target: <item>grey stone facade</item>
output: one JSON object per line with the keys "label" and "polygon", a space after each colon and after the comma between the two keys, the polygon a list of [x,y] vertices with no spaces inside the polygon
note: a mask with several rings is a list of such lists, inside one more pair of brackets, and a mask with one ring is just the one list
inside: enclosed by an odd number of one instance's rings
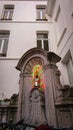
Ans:
{"label": "grey stone facade", "polygon": [[[20,84],[18,108],[18,120],[23,119],[25,123],[30,124],[36,126],[43,124],[47,124],[56,127],[71,127],[73,123],[73,88],[72,91],[68,85],[68,88],[66,84],[66,86],[62,86],[60,80],[60,70],[59,72],[57,65],[56,67],[56,63],[60,61],[61,59],[59,56],[52,52],[46,52],[45,50],[37,48],[32,48],[34,49],[31,49],[24,54],[19,61],[16,68],[20,71]],[[45,84],[44,92],[42,93],[39,89],[39,88],[34,86],[34,88],[32,88],[32,75],[31,75],[33,67],[38,64],[42,66],[43,68],[43,76]]]}
{"label": "grey stone facade", "polygon": [[17,94],[13,94],[11,98],[9,99],[5,99],[0,101],[0,121],[5,122],[13,121],[11,122],[14,123],[15,123],[17,119],[17,110],[18,104],[17,106],[18,102],[18,95]]}

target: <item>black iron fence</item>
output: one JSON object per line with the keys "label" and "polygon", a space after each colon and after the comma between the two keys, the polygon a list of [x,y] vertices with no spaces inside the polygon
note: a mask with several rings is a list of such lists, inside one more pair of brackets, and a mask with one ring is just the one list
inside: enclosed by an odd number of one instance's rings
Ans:
{"label": "black iron fence", "polygon": [[33,125],[26,124],[25,125],[24,120],[22,120],[14,124],[11,122],[0,122],[0,130],[73,130],[73,126],[68,128],[56,128],[46,125],[41,125],[38,127],[33,126]]}
{"label": "black iron fence", "polygon": [[0,122],[0,130],[34,130],[35,128],[36,127],[28,124],[25,124],[23,121],[23,120],[20,121],[14,124],[11,122]]}

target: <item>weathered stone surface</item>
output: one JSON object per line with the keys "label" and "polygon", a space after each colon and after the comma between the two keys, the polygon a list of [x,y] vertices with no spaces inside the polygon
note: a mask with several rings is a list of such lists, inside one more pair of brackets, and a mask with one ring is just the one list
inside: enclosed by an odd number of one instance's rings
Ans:
{"label": "weathered stone surface", "polygon": [[[67,86],[62,86],[61,82],[60,81],[60,74],[61,74],[56,65],[56,63],[60,61],[62,59],[54,53],[52,52],[48,52],[48,54],[45,50],[37,48],[33,48],[25,53],[20,60],[16,68],[20,70],[21,71],[20,78],[20,83],[19,100],[18,111],[19,119],[24,119],[24,122],[29,124],[38,126],[38,125],[46,123],[46,124],[51,125],[55,127],[63,127],[67,126],[68,127],[72,125],[73,123],[73,99],[72,95],[73,95],[72,91],[69,91],[72,89],[65,88],[65,89],[63,88]],[[45,85],[44,91],[43,95],[34,85],[34,88],[32,88],[32,70],[35,65],[37,65],[37,64],[41,65],[43,68],[43,77]]]}

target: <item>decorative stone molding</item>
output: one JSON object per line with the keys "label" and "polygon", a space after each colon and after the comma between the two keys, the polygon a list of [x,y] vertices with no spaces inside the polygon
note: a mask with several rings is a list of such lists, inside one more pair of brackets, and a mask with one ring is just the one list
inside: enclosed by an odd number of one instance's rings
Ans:
{"label": "decorative stone molding", "polygon": [[63,105],[72,105],[73,103],[73,87],[71,87],[68,85],[64,85],[64,87],[59,90],[62,92],[62,95],[56,100],[55,104],[56,106]]}
{"label": "decorative stone molding", "polygon": [[46,60],[47,52],[42,49],[36,47],[34,48],[33,48],[27,51],[20,59],[16,67],[16,70],[17,68],[20,72],[22,68],[27,60],[28,59],[30,59],[30,57],[37,55],[38,58],[40,56],[38,55],[44,56]]}
{"label": "decorative stone molding", "polygon": [[63,93],[63,97],[73,97],[73,87],[71,87],[68,85],[63,85],[65,86],[61,89],[60,89],[62,92]]}
{"label": "decorative stone molding", "polygon": [[48,60],[51,62],[56,63],[60,61],[61,59],[62,58],[53,52],[48,52],[47,55]]}
{"label": "decorative stone molding", "polygon": [[[72,110],[73,100],[73,89],[66,85],[63,87],[60,81],[60,76],[61,74],[57,66],[56,65],[61,59],[61,57],[60,57],[53,52],[48,52],[42,49],[37,48],[33,48],[29,50],[28,50],[21,58],[18,63],[16,68],[20,71],[20,88],[19,97],[18,114],[20,119],[24,119],[25,123],[37,126],[43,124],[47,123],[52,126],[57,127],[57,119],[58,121],[59,127],[61,123],[59,120],[60,116],[57,114],[59,110],[58,107],[61,108],[66,108],[67,104],[70,110],[71,108]],[[36,76],[36,75],[34,76],[33,70],[34,70],[33,68],[37,66],[37,65],[42,66],[43,70],[42,76],[44,83],[44,91],[40,91],[39,87],[39,82],[37,82],[38,85],[35,85],[35,81],[38,81],[36,80],[34,80]],[[70,123],[71,119],[69,111],[68,112],[69,121]],[[66,119],[66,117],[62,117],[64,118],[65,121]],[[41,80],[37,80],[39,81],[41,81]],[[62,114],[61,114],[62,116],[64,115]],[[36,68],[35,70],[37,70]],[[64,127],[64,124],[63,125]]]}

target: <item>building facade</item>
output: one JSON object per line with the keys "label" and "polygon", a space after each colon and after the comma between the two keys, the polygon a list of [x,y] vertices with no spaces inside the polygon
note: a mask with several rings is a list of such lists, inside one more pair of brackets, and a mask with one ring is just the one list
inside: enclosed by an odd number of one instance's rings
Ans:
{"label": "building facade", "polygon": [[[25,52],[31,48],[36,47],[37,47],[37,43],[39,47],[41,45],[39,44],[43,44],[42,47],[44,47],[44,43],[46,44],[45,48],[48,48],[46,47],[51,41],[51,45],[53,43],[54,39],[54,34],[53,30],[52,23],[51,19],[47,20],[46,16],[42,15],[45,14],[45,8],[47,4],[47,1],[0,1],[0,33],[1,45],[0,56],[1,68],[0,68],[2,73],[0,73],[0,84],[1,89],[0,94],[1,96],[3,92],[5,96],[6,97],[10,97],[14,92],[17,93],[18,93],[19,85],[18,86],[19,78],[19,73],[15,68],[20,58]],[[50,50],[52,50],[52,46],[48,45]],[[4,43],[5,40],[5,44],[6,43],[4,48],[3,49]],[[39,14],[39,10],[41,10],[40,12]],[[21,9],[22,7],[22,11]],[[41,41],[42,43],[40,43]],[[40,5],[42,6],[39,6]]]}
{"label": "building facade", "polygon": [[73,22],[72,24],[73,18],[73,8],[72,10],[73,4],[73,0],[68,1],[70,0],[65,1],[61,0],[60,1],[56,0],[48,0],[48,7],[47,11],[48,15],[52,17],[54,22],[55,31],[56,45],[57,54],[60,56],[61,56],[61,62],[60,66],[61,64],[60,68],[62,75],[62,82],[63,84],[67,84],[71,86],[72,88],[73,84],[73,78],[72,80],[73,74],[73,51],[72,47],[73,49],[73,43],[72,45],[73,39]]}
{"label": "building facade", "polygon": [[[35,50],[37,55],[37,60],[33,61],[43,65],[48,65],[46,58],[46,63],[41,62],[41,63],[38,62],[40,56],[42,61],[43,54],[47,53],[48,56],[48,52],[53,52],[57,54],[57,55],[61,57],[61,59],[59,63],[57,63],[58,67],[61,72],[61,84],[59,84],[59,77],[58,80],[58,86],[62,85],[61,91],[63,95],[64,94],[65,98],[63,101],[62,98],[63,96],[54,102],[54,97],[52,97],[52,104],[53,104],[52,108],[55,116],[54,117],[52,121],[52,115],[50,115],[50,122],[49,119],[49,113],[47,119],[48,124],[53,125],[56,127],[67,126],[68,121],[69,122],[68,127],[72,124],[71,120],[73,120],[73,116],[72,115],[70,119],[70,116],[73,110],[72,106],[73,100],[72,96],[73,96],[72,92],[73,80],[73,43],[72,45],[73,39],[73,8],[72,10],[73,4],[73,0],[65,0],[67,1],[59,0],[29,0],[21,0],[23,1],[15,0],[0,0],[0,67],[0,96],[1,100],[5,99],[6,98],[10,98],[15,92],[17,95],[18,91],[22,96],[22,86],[23,86],[21,77],[24,66],[26,68],[25,64],[23,64],[24,60],[28,62],[32,58],[30,54],[28,58],[28,54],[24,59],[24,54],[26,55],[29,49],[29,53],[31,48],[37,48],[37,52],[36,49],[32,49],[32,51]],[[19,117],[20,120],[21,118],[20,117],[24,117],[24,114],[23,108],[26,107],[27,109],[27,105],[23,105],[22,108],[23,109],[19,108],[17,112],[22,111],[23,114],[19,113]],[[67,121],[63,123],[63,114],[67,117]],[[19,96],[19,102],[21,103],[25,100],[23,99],[21,101],[21,96]],[[33,90],[30,97],[33,97],[33,92],[38,93]],[[48,103],[46,103],[46,112],[48,112],[48,108],[47,107]],[[70,105],[69,106],[66,111],[66,105]],[[60,119],[58,116],[58,114],[62,115]],[[31,67],[31,64],[27,67],[30,71],[29,66]],[[16,70],[16,68],[21,71],[20,72]],[[54,90],[50,90],[53,95],[52,91],[56,91]],[[48,81],[46,81],[47,86],[48,85]],[[49,100],[51,97],[51,95],[49,95]],[[49,71],[45,72],[46,74],[50,71],[48,70]],[[45,52],[42,52],[44,48]],[[36,57],[35,53],[34,51],[34,56]],[[28,115],[26,113],[26,119]],[[58,95],[57,96],[59,97],[59,93],[57,93]],[[60,73],[57,75],[60,76]],[[19,78],[19,74],[20,76],[20,81]],[[27,84],[27,82],[24,83]]]}

